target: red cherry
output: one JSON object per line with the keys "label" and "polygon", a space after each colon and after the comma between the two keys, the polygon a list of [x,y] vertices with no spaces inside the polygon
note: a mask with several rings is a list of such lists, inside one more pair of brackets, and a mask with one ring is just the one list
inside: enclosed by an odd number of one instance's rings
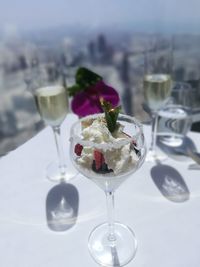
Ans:
{"label": "red cherry", "polygon": [[83,147],[82,145],[78,144],[76,144],[74,149],[74,153],[75,152],[77,156],[81,156],[82,151]]}

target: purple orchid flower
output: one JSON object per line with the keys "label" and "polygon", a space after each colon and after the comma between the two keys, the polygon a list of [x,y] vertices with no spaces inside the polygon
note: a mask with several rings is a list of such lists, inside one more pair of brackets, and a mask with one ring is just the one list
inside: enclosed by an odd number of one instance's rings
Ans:
{"label": "purple orchid flower", "polygon": [[111,103],[113,107],[116,107],[119,103],[119,96],[115,89],[107,85],[101,80],[96,83],[96,84],[89,87],[86,90],[78,92],[73,98],[71,104],[72,111],[80,117],[82,117],[93,114],[98,113],[102,113],[103,111],[102,107],[101,106],[100,99],[102,98],[107,101]]}

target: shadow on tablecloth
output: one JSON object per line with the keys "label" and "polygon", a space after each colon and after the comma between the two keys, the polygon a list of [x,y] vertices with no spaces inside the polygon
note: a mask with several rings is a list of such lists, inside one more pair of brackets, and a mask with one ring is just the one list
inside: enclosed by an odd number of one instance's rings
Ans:
{"label": "shadow on tablecloth", "polygon": [[157,187],[164,197],[171,201],[176,202],[184,202],[188,200],[189,200],[190,194],[189,190],[183,178],[179,172],[174,168],[170,166],[158,163],[158,164],[151,168],[151,175],[152,179]]}
{"label": "shadow on tablecloth", "polygon": [[158,136],[157,141],[157,146],[166,154],[171,158],[172,158],[175,160],[181,161],[184,162],[191,161],[191,159],[187,156],[176,151],[185,151],[189,150],[192,151],[197,152],[197,148],[196,148],[195,144],[192,139],[186,136],[183,140],[183,141],[180,145],[174,146],[170,146],[161,142],[161,137]]}
{"label": "shadow on tablecloth", "polygon": [[63,182],[53,187],[48,193],[46,200],[46,214],[47,224],[50,229],[54,231],[65,231],[69,229],[75,225],[78,216],[79,202],[79,195],[78,191],[74,185],[67,183]]}

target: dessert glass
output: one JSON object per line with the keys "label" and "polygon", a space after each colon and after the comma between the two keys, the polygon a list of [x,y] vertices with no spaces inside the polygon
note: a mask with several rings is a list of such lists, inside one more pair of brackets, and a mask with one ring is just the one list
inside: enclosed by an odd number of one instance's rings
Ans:
{"label": "dessert glass", "polygon": [[[116,133],[113,133],[110,139],[107,136],[107,132],[104,133],[104,141],[102,141],[102,136],[97,135],[100,130],[101,126],[87,132],[90,136],[90,139],[83,135],[83,129],[88,128],[87,124],[91,125],[92,121],[104,119],[104,114],[95,114],[83,118],[78,121],[72,126],[70,139],[71,143],[71,150],[72,160],[74,165],[80,173],[97,184],[105,192],[107,203],[107,214],[108,218],[107,222],[96,227],[89,236],[88,247],[91,255],[97,263],[103,266],[122,266],[128,263],[135,255],[137,247],[137,242],[133,231],[125,225],[114,221],[114,193],[117,188],[143,164],[146,153],[146,149],[142,126],[135,118],[125,115],[119,114],[117,121],[120,131],[115,139]],[[109,139],[106,143],[105,139]]]}

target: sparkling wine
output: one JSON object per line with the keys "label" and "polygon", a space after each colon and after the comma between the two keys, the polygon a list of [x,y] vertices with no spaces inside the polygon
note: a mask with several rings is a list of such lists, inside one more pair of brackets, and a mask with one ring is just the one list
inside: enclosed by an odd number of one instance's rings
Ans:
{"label": "sparkling wine", "polygon": [[41,116],[46,123],[51,126],[58,126],[61,124],[65,117],[68,111],[68,101],[66,92],[64,87],[59,86],[51,86],[47,87],[38,88],[35,94],[35,98],[37,107]]}
{"label": "sparkling wine", "polygon": [[165,102],[170,95],[171,89],[171,79],[169,75],[161,74],[154,74],[152,75],[146,75],[144,79],[144,94],[145,100],[150,109],[155,110],[156,110],[162,107]]}

